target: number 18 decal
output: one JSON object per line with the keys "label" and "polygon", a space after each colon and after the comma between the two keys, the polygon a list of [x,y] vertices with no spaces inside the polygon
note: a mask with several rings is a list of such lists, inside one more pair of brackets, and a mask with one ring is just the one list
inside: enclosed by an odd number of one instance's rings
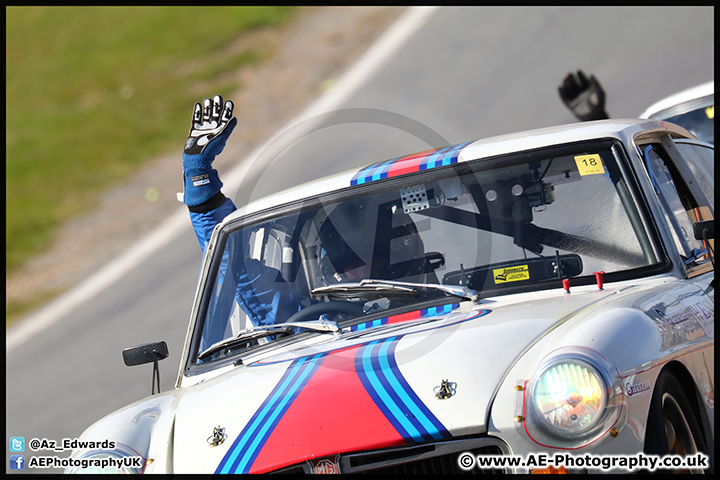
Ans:
{"label": "number 18 decal", "polygon": [[589,155],[582,155],[574,157],[580,176],[598,174],[604,174],[605,170],[601,159],[598,154],[593,154]]}

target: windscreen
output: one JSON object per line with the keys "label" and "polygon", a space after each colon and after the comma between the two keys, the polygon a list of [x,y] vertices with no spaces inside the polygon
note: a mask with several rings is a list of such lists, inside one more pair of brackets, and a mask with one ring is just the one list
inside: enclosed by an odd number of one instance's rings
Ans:
{"label": "windscreen", "polygon": [[[206,292],[198,353],[250,328],[293,321],[325,318],[347,323],[361,322],[378,307],[388,311],[417,303],[457,301],[434,289],[419,289],[411,295],[384,294],[381,302],[362,293],[339,300],[312,292],[319,287],[356,283],[364,279],[465,286],[477,290],[481,297],[535,290],[552,282],[559,287],[561,279],[629,270],[659,262],[610,144],[573,151],[535,153],[455,164],[407,176],[363,184],[339,198],[337,192],[287,206],[281,214],[257,216],[226,225],[213,265],[213,277]],[[255,347],[274,340],[270,336],[206,356],[198,362],[209,362],[235,351]],[[371,300],[375,308],[366,308]]]}

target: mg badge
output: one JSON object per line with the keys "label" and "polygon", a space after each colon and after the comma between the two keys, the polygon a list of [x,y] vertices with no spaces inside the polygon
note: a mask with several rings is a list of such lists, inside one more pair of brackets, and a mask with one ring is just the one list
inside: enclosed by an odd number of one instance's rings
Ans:
{"label": "mg badge", "polygon": [[441,385],[434,388],[434,392],[437,399],[445,399],[449,398],[455,394],[457,385],[455,382],[450,382],[446,379],[441,381]]}
{"label": "mg badge", "polygon": [[208,437],[207,441],[211,447],[215,447],[223,443],[227,437],[225,433],[225,429],[219,426],[213,429],[213,436]]}
{"label": "mg badge", "polygon": [[335,455],[335,458],[324,458],[308,460],[306,463],[310,466],[311,474],[340,474],[340,455]]}

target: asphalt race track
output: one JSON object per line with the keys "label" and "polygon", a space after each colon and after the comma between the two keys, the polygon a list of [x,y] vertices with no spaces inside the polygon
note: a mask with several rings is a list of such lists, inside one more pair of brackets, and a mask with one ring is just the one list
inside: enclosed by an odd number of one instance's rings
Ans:
{"label": "asphalt race track", "polygon": [[[327,117],[328,127],[305,135],[278,155],[266,155],[260,160],[271,163],[256,167],[252,190],[226,191],[227,196],[260,196],[304,181],[408,153],[424,150],[443,140],[450,144],[517,131],[575,122],[560,100],[556,88],[567,73],[580,68],[599,77],[608,95],[607,110],[614,118],[634,117],[663,96],[714,79],[713,8],[546,8],[478,8],[443,8],[434,10],[425,23],[339,107],[343,111]],[[152,368],[148,365],[129,368],[122,363],[121,350],[126,347],[158,340],[167,341],[171,356],[159,364],[163,392],[174,387],[201,260],[200,249],[188,222],[188,228],[127,275],[9,353],[6,368],[6,436],[59,440],[78,437],[86,427],[110,412],[150,394]]]}

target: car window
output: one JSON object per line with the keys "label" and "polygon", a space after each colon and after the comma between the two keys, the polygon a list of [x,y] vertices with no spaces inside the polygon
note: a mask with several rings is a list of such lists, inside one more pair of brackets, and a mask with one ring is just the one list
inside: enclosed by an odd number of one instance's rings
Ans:
{"label": "car window", "polygon": [[709,202],[709,207],[714,216],[714,149],[707,146],[688,142],[675,142],[692,173]]}
{"label": "car window", "polygon": [[696,210],[699,206],[680,176],[668,160],[668,154],[660,144],[644,146],[644,158],[653,187],[663,210],[664,215],[669,226],[676,246],[680,254],[687,259],[694,258],[697,251],[705,249],[702,241],[696,240],[693,233],[693,223],[698,219],[694,216]]}

